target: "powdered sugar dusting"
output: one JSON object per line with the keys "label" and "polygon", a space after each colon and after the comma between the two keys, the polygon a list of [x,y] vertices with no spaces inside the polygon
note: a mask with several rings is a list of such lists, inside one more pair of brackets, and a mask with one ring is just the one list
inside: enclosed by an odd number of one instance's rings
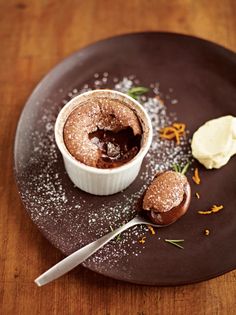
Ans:
{"label": "powdered sugar dusting", "polygon": [[[73,186],[64,169],[62,158],[56,146],[54,138],[54,125],[59,110],[73,97],[83,92],[98,88],[111,88],[126,93],[130,88],[139,84],[139,79],[132,75],[122,78],[115,78],[106,73],[94,73],[93,85],[85,83],[82,87],[74,86],[71,91],[66,91],[67,96],[63,98],[66,92],[59,88],[58,93],[63,97],[60,104],[54,103],[46,99],[40,113],[41,118],[34,123],[29,139],[30,150],[28,163],[22,163],[21,172],[21,179],[24,183],[24,188],[21,192],[22,198],[32,219],[52,242],[66,254],[70,253],[101,236],[131,219],[135,214],[143,194],[155,174],[159,171],[170,169],[175,162],[184,165],[191,157],[190,144],[187,134],[182,138],[179,146],[173,141],[160,140],[159,133],[160,129],[178,120],[177,115],[168,111],[161,93],[159,83],[150,83],[150,92],[146,95],[141,96],[137,99],[147,111],[151,119],[154,132],[153,142],[143,164],[138,180],[125,191],[113,196],[103,197],[98,197],[86,194]],[[120,240],[111,242],[85,262],[87,266],[102,272],[104,268],[122,268],[128,278],[128,271],[122,262],[125,257],[129,259],[130,255],[135,256],[142,254],[146,244],[142,245],[137,241],[148,231],[147,226],[136,226],[122,233]],[[170,103],[178,105],[172,88],[170,87],[168,96]]]}

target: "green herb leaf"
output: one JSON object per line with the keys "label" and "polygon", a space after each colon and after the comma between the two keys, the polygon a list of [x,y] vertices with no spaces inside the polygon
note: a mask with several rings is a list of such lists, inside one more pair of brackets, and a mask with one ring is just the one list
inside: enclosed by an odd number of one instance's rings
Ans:
{"label": "green herb leaf", "polygon": [[184,175],[185,175],[190,165],[190,162],[186,163],[186,164],[182,169],[181,166],[178,164],[174,164],[173,166],[173,170],[176,172],[178,172]]}
{"label": "green herb leaf", "polygon": [[183,168],[181,172],[181,174],[185,175],[188,170],[189,166],[190,166],[190,162],[186,163],[186,164]]}
{"label": "green herb leaf", "polygon": [[173,164],[173,169],[175,172],[179,172],[179,169],[178,164]]}
{"label": "green herb leaf", "polygon": [[140,87],[134,87],[128,90],[127,93],[129,96],[137,100],[138,96],[140,96],[148,92],[149,90],[148,88],[139,86]]}
{"label": "green herb leaf", "polygon": [[173,240],[165,239],[165,242],[169,243],[173,245],[182,249],[184,249],[184,247],[178,243],[181,243],[185,241],[183,239],[179,240]]}
{"label": "green herb leaf", "polygon": [[120,241],[121,239],[121,234],[118,234],[116,238],[116,241]]}
{"label": "green herb leaf", "polygon": [[[117,241],[119,241],[121,238],[121,233],[117,235],[115,239]],[[111,225],[109,226],[112,233],[114,230],[112,226]]]}
{"label": "green herb leaf", "polygon": [[132,88],[127,92],[133,93],[137,95],[141,95],[146,93],[150,90],[149,89],[145,87],[141,87],[142,86],[138,87],[134,87]]}
{"label": "green herb leaf", "polygon": [[135,94],[128,92],[128,95],[136,100],[137,100],[137,96]]}

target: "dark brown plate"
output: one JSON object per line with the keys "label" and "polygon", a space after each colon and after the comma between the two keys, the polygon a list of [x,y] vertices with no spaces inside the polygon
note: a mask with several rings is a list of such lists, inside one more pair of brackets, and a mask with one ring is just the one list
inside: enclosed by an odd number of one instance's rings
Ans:
{"label": "dark brown plate", "polygon": [[[142,85],[148,85],[153,82],[160,82],[162,91],[167,94],[168,88],[172,87],[179,102],[172,106],[179,119],[187,124],[190,134],[206,120],[228,114],[236,115],[236,54],[208,41],[182,35],[163,33],[141,33],[121,36],[98,42],[73,54],[58,65],[43,79],[33,92],[26,104],[19,121],[15,141],[15,173],[19,189],[25,208],[34,222],[49,241],[67,255],[100,236],[131,218],[137,208],[137,201],[140,197],[145,178],[141,174],[133,184],[124,192],[108,197],[98,197],[87,194],[74,187],[66,175],[60,154],[56,148],[53,133],[53,126],[58,112],[63,104],[63,100],[68,99],[68,93],[74,89],[81,89],[83,85],[94,81],[94,74],[107,72],[114,77],[120,78],[134,73],[140,79]],[[150,236],[145,227],[138,227],[124,233],[119,241],[114,241],[107,245],[87,261],[84,266],[109,277],[140,284],[157,285],[175,285],[191,283],[208,279],[236,268],[236,160],[234,156],[227,165],[219,170],[208,171],[200,167],[202,184],[198,186],[192,185],[193,194],[198,191],[202,197],[199,201],[193,196],[190,208],[186,215],[173,225],[162,229],[158,229],[156,235]],[[224,209],[217,214],[206,216],[197,215],[197,210],[209,208],[213,204],[224,204]],[[180,249],[164,242],[165,238],[184,239],[184,250]],[[146,243],[142,246],[137,240],[143,235],[147,236]],[[203,235],[204,229],[210,229],[210,236]],[[148,167],[148,158],[142,168]],[[140,195],[134,195],[139,190]]]}

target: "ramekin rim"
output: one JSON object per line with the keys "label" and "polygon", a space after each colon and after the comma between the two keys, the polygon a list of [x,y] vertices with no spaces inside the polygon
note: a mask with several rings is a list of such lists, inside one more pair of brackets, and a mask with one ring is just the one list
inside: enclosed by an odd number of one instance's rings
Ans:
{"label": "ramekin rim", "polygon": [[[70,160],[74,165],[83,170],[92,173],[101,174],[113,174],[118,173],[130,168],[144,158],[148,151],[150,147],[152,140],[153,133],[151,121],[146,111],[141,104],[131,97],[130,96],[118,91],[110,89],[97,89],[95,90],[88,91],[78,95],[71,99],[60,111],[57,117],[54,129],[55,138],[57,146],[61,152],[62,156]],[[128,99],[130,102],[135,104],[143,113],[146,120],[147,130],[148,128],[146,141],[140,149],[137,155],[132,159],[126,163],[120,166],[113,168],[106,169],[93,167],[85,164],[79,161],[70,154],[65,145],[63,137],[61,137],[58,129],[64,113],[68,108],[72,106],[77,99],[83,96],[87,96],[94,93],[108,93],[117,94],[123,97]],[[66,116],[68,117],[70,113]],[[64,127],[64,123],[62,127]]]}

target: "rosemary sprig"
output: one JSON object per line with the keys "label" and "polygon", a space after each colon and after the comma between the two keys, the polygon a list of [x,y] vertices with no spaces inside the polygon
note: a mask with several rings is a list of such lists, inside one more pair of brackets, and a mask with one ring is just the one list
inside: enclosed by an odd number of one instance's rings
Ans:
{"label": "rosemary sprig", "polygon": [[[121,239],[121,234],[122,233],[118,234],[115,238],[116,241],[120,241]],[[113,227],[111,225],[109,226],[111,231],[114,231]]]}
{"label": "rosemary sprig", "polygon": [[178,164],[173,164],[173,170],[176,172],[180,172],[180,165]]}
{"label": "rosemary sprig", "polygon": [[178,172],[184,175],[185,175],[190,165],[190,161],[189,163],[188,161],[182,169],[181,166],[178,164],[174,164],[173,166],[173,170],[176,172]]}
{"label": "rosemary sprig", "polygon": [[173,245],[182,249],[184,249],[184,247],[183,246],[178,243],[180,243],[184,242],[184,239],[177,240],[173,240],[165,239],[165,242],[169,243]]}
{"label": "rosemary sprig", "polygon": [[185,175],[188,170],[189,166],[190,166],[190,162],[185,163],[187,164],[182,168],[181,174]]}
{"label": "rosemary sprig", "polygon": [[128,90],[127,93],[129,96],[137,100],[138,96],[140,96],[148,92],[149,90],[148,88],[139,86],[140,87],[134,87]]}
{"label": "rosemary sprig", "polygon": [[120,241],[121,239],[121,234],[118,234],[116,237],[116,241]]}

